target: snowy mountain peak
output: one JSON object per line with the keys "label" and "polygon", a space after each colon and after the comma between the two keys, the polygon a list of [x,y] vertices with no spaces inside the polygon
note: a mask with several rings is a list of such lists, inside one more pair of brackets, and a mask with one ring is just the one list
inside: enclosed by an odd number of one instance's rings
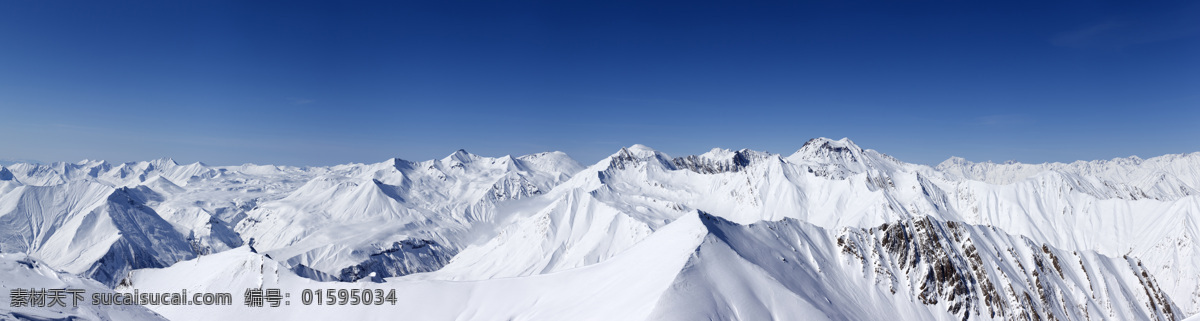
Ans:
{"label": "snowy mountain peak", "polygon": [[622,147],[619,151],[599,163],[608,163],[608,168],[625,169],[626,165],[641,163],[648,163],[649,160],[654,160],[654,163],[660,164],[664,166],[671,167],[670,162],[670,157],[647,146],[639,144],[635,144],[629,147]]}
{"label": "snowy mountain peak", "polygon": [[971,162],[964,158],[956,156],[951,156],[951,157],[937,165],[936,168],[942,168],[960,166],[965,166]]}
{"label": "snowy mountain peak", "polygon": [[574,163],[577,167],[578,163],[564,152],[556,151],[552,152],[545,152],[527,155],[517,156],[516,159],[524,162],[535,163],[544,163],[548,164],[559,163]]}
{"label": "snowy mountain peak", "polygon": [[744,149],[736,151],[725,149],[715,148],[708,152],[697,156],[693,155],[675,158],[671,162],[678,168],[686,168],[698,173],[708,174],[740,171],[758,160],[768,157],[775,156],[771,154]]}
{"label": "snowy mountain peak", "polygon": [[846,138],[835,140],[824,138],[815,138],[807,142],[795,153],[787,158],[789,162],[807,167],[807,171],[814,173],[820,176],[841,179],[856,173],[873,172],[892,172],[900,170],[907,165],[898,160],[873,150],[865,150]]}
{"label": "snowy mountain peak", "polygon": [[414,166],[414,162],[409,161],[401,158],[393,158],[384,162],[385,164],[398,170],[402,170],[406,168],[410,168]]}
{"label": "snowy mountain peak", "polygon": [[459,149],[442,160],[445,163],[456,164],[460,164],[469,163],[479,158],[477,155],[471,154],[463,149]]}
{"label": "snowy mountain peak", "polygon": [[160,158],[149,162],[159,168],[173,166],[177,166],[179,165],[173,158],[167,157],[163,157],[165,158]]}
{"label": "snowy mountain peak", "polygon": [[622,148],[612,157],[625,158],[635,158],[637,159],[653,157],[661,153],[647,146],[640,144],[635,144],[631,146]]}
{"label": "snowy mountain peak", "polygon": [[710,159],[723,159],[733,156],[731,155],[735,152],[731,150],[723,148],[714,148],[709,151],[698,156]]}
{"label": "snowy mountain peak", "polygon": [[[73,164],[75,165],[87,167],[91,167],[107,165],[110,164],[104,160],[98,160],[84,159],[80,161]],[[68,164],[64,162],[60,164]]]}
{"label": "snowy mountain peak", "polygon": [[623,147],[616,153],[611,156],[611,158],[618,159],[638,159],[652,157],[659,153],[653,149],[641,144],[636,144],[628,147]]}
{"label": "snowy mountain peak", "polygon": [[834,140],[823,137],[808,140],[794,155],[800,155],[808,157],[816,157],[831,154],[841,154],[845,153],[856,154],[861,154],[863,149],[847,138],[843,138],[838,140]]}
{"label": "snowy mountain peak", "polygon": [[571,175],[582,170],[583,166],[564,152],[554,151],[520,156],[516,157],[517,160],[535,168],[540,170],[561,173],[564,175]]}
{"label": "snowy mountain peak", "polygon": [[524,155],[517,157],[519,159],[526,160],[539,159],[554,158],[561,159],[565,158],[567,159],[571,158],[565,153],[560,151],[553,151],[551,152],[543,152],[534,154]]}
{"label": "snowy mountain peak", "polygon": [[634,144],[627,148],[627,149],[641,153],[642,152],[652,152],[656,151],[652,148],[642,144]]}

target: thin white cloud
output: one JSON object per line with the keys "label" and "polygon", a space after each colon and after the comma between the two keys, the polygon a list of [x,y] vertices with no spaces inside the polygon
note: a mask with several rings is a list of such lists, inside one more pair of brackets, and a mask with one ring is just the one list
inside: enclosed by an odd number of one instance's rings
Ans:
{"label": "thin white cloud", "polygon": [[289,101],[296,105],[303,105],[315,103],[315,100],[311,99],[303,98],[288,98]]}
{"label": "thin white cloud", "polygon": [[1076,48],[1086,47],[1099,42],[1106,37],[1110,37],[1120,29],[1127,27],[1126,23],[1111,21],[1086,26],[1073,30],[1061,33],[1051,39],[1051,43],[1057,46]]}
{"label": "thin white cloud", "polygon": [[1010,127],[1028,124],[1034,122],[1031,118],[1022,114],[997,114],[995,115],[988,115],[976,118],[976,122],[980,125],[992,127]]}
{"label": "thin white cloud", "polygon": [[1143,19],[1136,21],[1119,21],[1113,20],[1082,26],[1073,30],[1060,33],[1050,39],[1050,43],[1056,46],[1081,49],[1093,48],[1110,49],[1118,49],[1130,46],[1151,43],[1173,40],[1193,36],[1200,34],[1200,23],[1174,21],[1170,19],[1158,20]]}

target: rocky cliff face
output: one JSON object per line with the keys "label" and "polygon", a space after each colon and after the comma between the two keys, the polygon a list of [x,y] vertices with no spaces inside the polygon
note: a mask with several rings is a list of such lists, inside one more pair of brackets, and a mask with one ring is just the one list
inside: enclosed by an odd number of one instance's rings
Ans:
{"label": "rocky cliff face", "polygon": [[[846,229],[836,239],[842,253],[863,268],[864,273],[878,285],[893,293],[912,296],[923,304],[945,306],[948,312],[965,320],[974,315],[1009,320],[1087,320],[1117,316],[1156,320],[1179,320],[1183,314],[1161,289],[1139,260],[1127,257],[1118,259],[1087,252],[1067,251],[1036,243],[1026,238],[1013,237],[991,227],[969,225],[957,222],[944,222],[926,217],[895,222],[868,229]],[[1126,306],[1127,299],[1141,304]],[[1115,280],[1133,280],[1124,285]]]}

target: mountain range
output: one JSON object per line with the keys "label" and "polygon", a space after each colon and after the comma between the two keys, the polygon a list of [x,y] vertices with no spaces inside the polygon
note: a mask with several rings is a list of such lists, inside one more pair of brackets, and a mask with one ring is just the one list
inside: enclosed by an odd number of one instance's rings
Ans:
{"label": "mountain range", "polygon": [[[45,311],[0,306],[0,318],[55,319],[360,319],[579,320],[896,320],[1183,320],[1200,312],[1200,153],[1041,164],[974,162],[955,157],[935,166],[908,163],[842,139],[816,138],[789,155],[717,148],[703,154],[674,157],[642,145],[628,146],[586,167],[559,151],[520,156],[484,157],[459,150],[442,159],[417,162],[398,159],[323,167],[181,164],[169,159],[117,164],[101,161],[0,166],[0,283],[6,287],[63,286],[121,292],[231,292],[239,299],[246,288],[278,288],[291,295],[291,305],[274,308],[245,308],[236,298],[232,306],[91,306]],[[397,303],[374,306],[302,305],[298,298],[305,289],[394,290]]]}

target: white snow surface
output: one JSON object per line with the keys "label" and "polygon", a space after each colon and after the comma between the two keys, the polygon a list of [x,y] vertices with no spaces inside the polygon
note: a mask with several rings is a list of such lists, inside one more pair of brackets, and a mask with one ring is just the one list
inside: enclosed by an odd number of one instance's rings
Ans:
{"label": "white snow surface", "polygon": [[[115,292],[110,288],[93,280],[56,270],[23,254],[15,253],[0,253],[0,301],[5,302],[0,307],[0,320],[70,320],[74,319],[95,320],[167,320],[156,313],[138,305],[92,305],[92,294]],[[67,294],[60,305],[53,305],[49,307],[11,306],[12,298],[11,291],[16,289],[35,290],[54,289],[72,289],[85,291],[77,306],[72,294]]]}
{"label": "white snow surface", "polygon": [[[171,160],[118,164],[96,161],[44,165],[16,164],[0,169],[0,251],[24,253],[58,269],[100,279],[120,290],[233,292],[236,302],[247,287],[279,288],[291,294],[293,304],[279,308],[150,306],[169,319],[392,319],[398,313],[415,320],[559,320],[768,319],[867,320],[1055,319],[1064,320],[1180,320],[1200,312],[1200,153],[1061,164],[975,163],[954,157],[935,167],[907,163],[844,139],[817,138],[788,155],[742,150],[715,149],[700,155],[674,157],[640,144],[625,148],[586,168],[559,152],[491,158],[458,151],[442,159],[417,162],[401,160],[322,167],[180,165]],[[395,289],[400,301],[394,306],[303,306],[297,301],[302,289]]]}

